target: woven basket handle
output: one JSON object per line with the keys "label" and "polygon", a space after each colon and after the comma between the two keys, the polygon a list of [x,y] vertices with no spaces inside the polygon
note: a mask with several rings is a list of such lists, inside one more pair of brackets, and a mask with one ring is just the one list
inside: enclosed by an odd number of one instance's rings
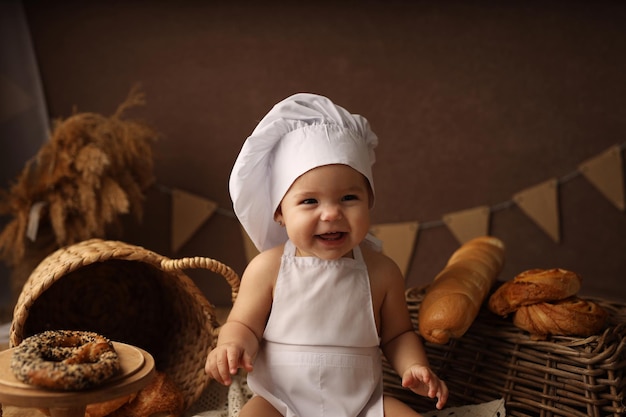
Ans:
{"label": "woven basket handle", "polygon": [[178,271],[186,269],[197,269],[199,268],[206,269],[219,274],[224,277],[231,287],[232,301],[234,302],[237,297],[240,285],[240,277],[233,269],[219,261],[210,258],[200,257],[190,257],[192,258],[168,259],[161,260],[161,268],[166,271]]}

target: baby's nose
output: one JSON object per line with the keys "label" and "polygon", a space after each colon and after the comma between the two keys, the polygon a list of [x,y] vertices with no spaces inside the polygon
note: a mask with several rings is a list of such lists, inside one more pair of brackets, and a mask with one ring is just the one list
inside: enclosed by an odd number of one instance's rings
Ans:
{"label": "baby's nose", "polygon": [[324,221],[333,221],[341,218],[342,217],[341,208],[336,204],[328,204],[323,207],[321,218]]}

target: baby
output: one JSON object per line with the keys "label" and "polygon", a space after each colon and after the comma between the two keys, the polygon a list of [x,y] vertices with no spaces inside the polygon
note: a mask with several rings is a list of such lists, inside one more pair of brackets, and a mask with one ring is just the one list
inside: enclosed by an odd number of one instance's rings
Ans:
{"label": "baby", "polygon": [[399,400],[383,394],[382,371],[382,353],[402,378],[402,385],[421,395],[437,399],[436,407],[442,409],[448,397],[447,385],[431,371],[421,340],[414,331],[406,306],[403,277],[397,265],[380,251],[379,242],[369,234],[371,210],[375,196],[372,169],[377,138],[363,117],[351,114],[325,97],[304,93],[291,96],[275,105],[245,142],[233,168],[230,180],[230,190],[236,215],[260,252],[249,264],[242,277],[239,294],[226,323],[222,326],[216,348],[209,353],[205,369],[208,375],[223,384],[229,385],[240,367],[248,372],[248,383],[255,395],[243,407],[239,416],[298,416],[302,417],[325,416],[415,416],[420,415]]}

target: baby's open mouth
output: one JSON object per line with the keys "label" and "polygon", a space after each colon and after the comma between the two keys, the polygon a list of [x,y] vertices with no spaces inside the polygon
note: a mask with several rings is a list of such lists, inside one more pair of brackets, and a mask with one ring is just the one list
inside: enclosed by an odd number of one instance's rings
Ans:
{"label": "baby's open mouth", "polygon": [[319,238],[323,240],[337,240],[341,239],[344,235],[346,233],[342,232],[334,232],[330,233],[326,233],[318,235]]}

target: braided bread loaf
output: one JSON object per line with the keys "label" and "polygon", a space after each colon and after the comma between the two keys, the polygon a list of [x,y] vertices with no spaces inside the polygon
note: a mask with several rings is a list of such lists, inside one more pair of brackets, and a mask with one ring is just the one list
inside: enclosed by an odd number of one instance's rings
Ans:
{"label": "braided bread loaf", "polygon": [[562,335],[586,337],[599,333],[603,327],[608,313],[594,302],[575,297],[553,302],[543,302],[520,307],[515,313],[512,323],[530,333],[532,339],[541,340],[545,339],[550,335]]}
{"label": "braided bread loaf", "polygon": [[515,276],[513,280],[508,281],[501,285],[492,295],[489,300],[489,309],[496,314],[503,316],[515,311],[521,306],[529,305],[541,302],[561,300],[576,295],[581,287],[581,277],[573,272],[558,268],[551,269],[533,269],[525,271]]}
{"label": "braided bread loaf", "polygon": [[604,327],[608,314],[597,303],[579,298],[577,294],[581,287],[582,278],[573,272],[559,268],[552,269],[533,269],[522,272],[513,279],[502,284],[491,296],[488,303],[489,310],[498,315],[503,316],[513,313],[513,323],[518,327],[528,332],[533,340],[543,340],[552,335],[587,337],[598,333]]}

